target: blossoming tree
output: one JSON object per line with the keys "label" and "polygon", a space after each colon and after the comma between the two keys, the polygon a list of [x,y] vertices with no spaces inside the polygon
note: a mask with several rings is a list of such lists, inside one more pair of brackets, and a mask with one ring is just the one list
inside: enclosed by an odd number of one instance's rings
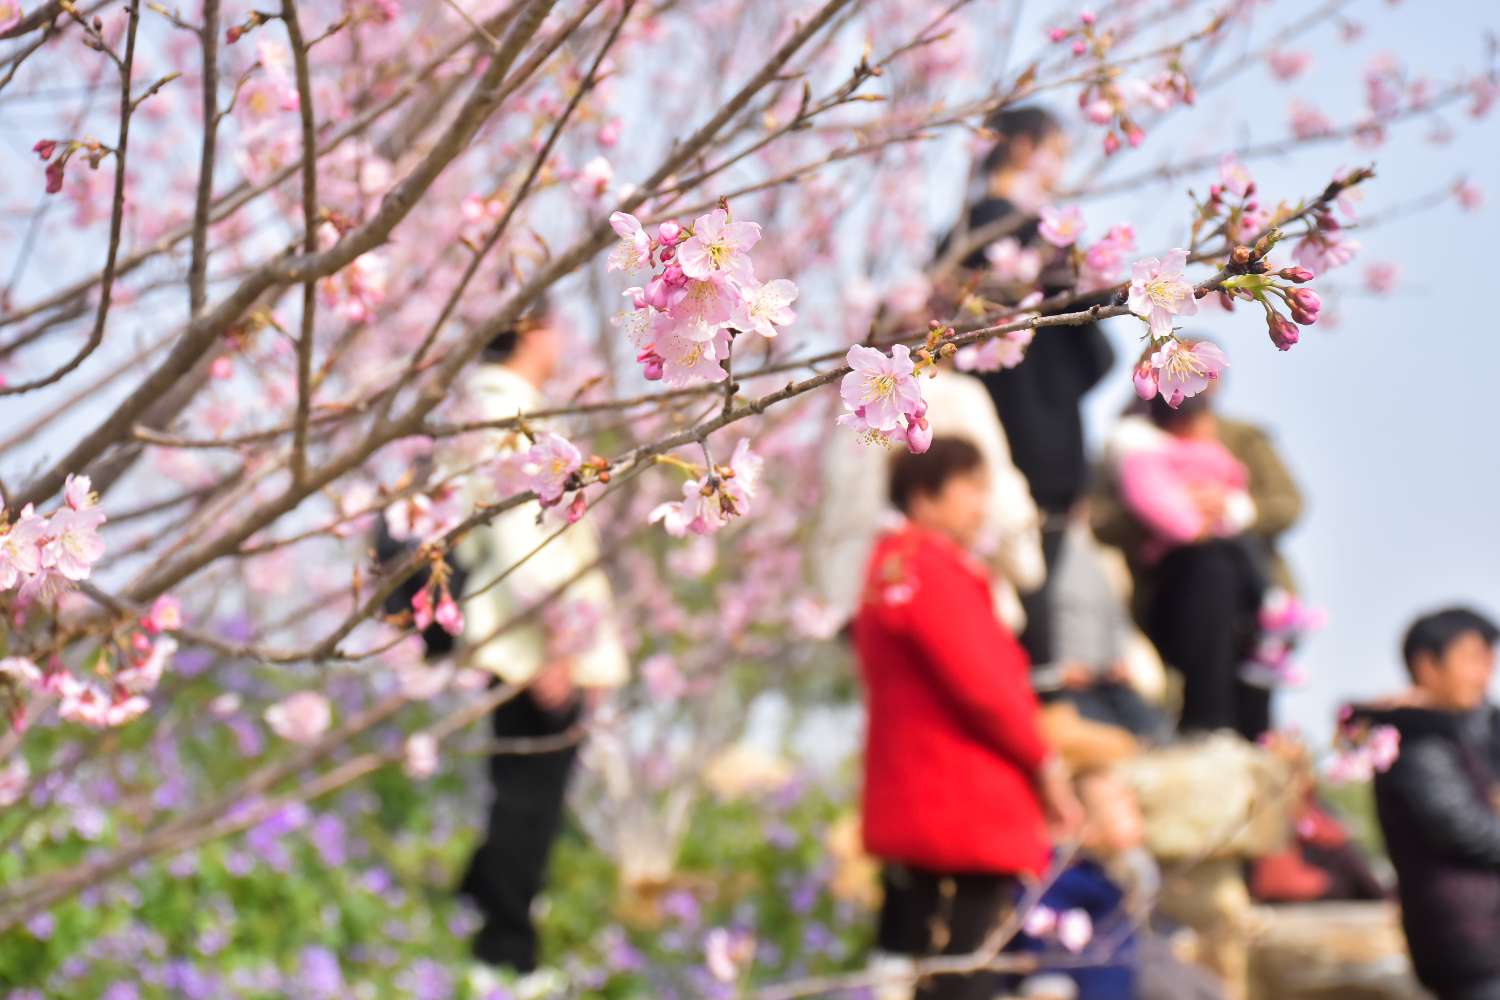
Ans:
{"label": "blossoming tree", "polygon": [[[393,766],[421,781],[443,767],[443,749],[514,691],[465,669],[465,656],[424,666],[417,630],[462,630],[465,597],[448,586],[443,557],[468,531],[526,504],[560,535],[585,517],[599,524],[639,671],[638,692],[594,720],[601,742],[628,756],[660,754],[660,743],[624,738],[632,719],[692,734],[692,746],[636,793],[693,783],[692,761],[733,735],[722,710],[701,711],[733,664],[756,667],[759,687],[776,687],[835,626],[804,581],[823,434],[860,434],[872,447],[927,448],[923,377],[941,364],[981,371],[1020,364],[1036,331],[1117,317],[1140,337],[1135,390],[1176,403],[1211,384],[1239,350],[1291,349],[1320,314],[1319,282],[1358,251],[1347,230],[1374,171],[1361,166],[1292,191],[1261,191],[1251,173],[1256,156],[1342,141],[1368,161],[1398,123],[1484,117],[1498,89],[1483,65],[1437,83],[1386,58],[1369,65],[1365,104],[1329,116],[1299,102],[1286,140],[1132,172],[1161,122],[1193,114],[1196,97],[1264,66],[1288,81],[1307,68],[1299,40],[1332,25],[1352,32],[1349,0],[1304,9],[1253,0],[1115,0],[1050,15],[1041,37],[999,0],[680,4],[667,0],[287,0],[265,7],[211,0],[180,8],[137,0],[0,0],[0,116],[41,101],[47,113],[6,124],[31,150],[8,166],[1,240],[11,272],[0,293],[0,704],[0,839],[20,854],[0,890],[0,929],[20,927],[77,896],[357,786]],[[961,188],[965,163],[995,139],[982,126],[992,112],[1038,101],[1079,110],[1070,127],[1096,162],[1074,187],[1039,205],[1041,247],[983,231],[933,261],[935,223],[911,192]],[[474,420],[456,387],[494,336],[512,327],[546,295],[570,325],[571,346],[556,408],[501,421]],[[1178,245],[1138,249],[1130,218],[1089,239],[1084,199],[1160,177],[1207,175],[1181,214]],[[120,815],[69,863],[43,846],[67,835],[81,789],[104,788]],[[1212,305],[1236,308],[1245,337],[1221,347],[1179,338],[1183,320]],[[558,632],[588,632],[590,616],[549,593],[526,610]],[[409,546],[394,564],[373,559],[371,529],[378,516]],[[217,746],[233,733],[233,766],[185,767],[186,748]],[[749,963],[719,935],[709,971],[734,981]],[[385,613],[388,596],[420,570],[428,582],[400,615]],[[979,282],[956,261],[983,249],[991,272]],[[1044,287],[1043,267],[1069,274],[1066,291]],[[1450,195],[1469,205],[1481,195],[1461,181]]]}

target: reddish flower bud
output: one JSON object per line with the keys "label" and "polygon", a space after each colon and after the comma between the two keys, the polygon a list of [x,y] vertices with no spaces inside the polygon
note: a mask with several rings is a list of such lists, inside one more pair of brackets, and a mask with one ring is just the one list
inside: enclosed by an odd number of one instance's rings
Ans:
{"label": "reddish flower bud", "polygon": [[1117,152],[1121,146],[1121,142],[1115,131],[1111,131],[1105,135],[1103,142],[1104,152],[1106,156],[1111,156]]}
{"label": "reddish flower bud", "polygon": [[1303,267],[1297,266],[1289,266],[1282,269],[1278,272],[1279,276],[1283,279],[1301,284],[1311,280],[1315,277],[1313,272]]}
{"label": "reddish flower bud", "polygon": [[1048,34],[1051,42],[1057,43],[1067,38],[1069,33],[1068,29],[1056,27],[1050,30]]}
{"label": "reddish flower bud", "polygon": [[56,194],[62,189],[65,162],[62,158],[48,164],[45,173],[45,191],[49,194]]}
{"label": "reddish flower bud", "polygon": [[1321,308],[1321,301],[1317,293],[1310,288],[1299,287],[1291,290],[1287,293],[1293,319],[1298,323],[1304,325],[1312,325],[1317,321]]}
{"label": "reddish flower bud", "polygon": [[1268,324],[1270,339],[1277,349],[1284,351],[1288,350],[1300,340],[1300,331],[1298,327],[1279,313],[1273,312],[1268,317]]}
{"label": "reddish flower bud", "polygon": [[1086,10],[1080,14],[1080,20],[1083,25],[1093,25],[1097,19],[1095,12]]}
{"label": "reddish flower bud", "polygon": [[1141,400],[1150,400],[1158,394],[1159,386],[1157,372],[1147,361],[1143,360],[1138,365],[1133,374],[1134,389]]}
{"label": "reddish flower bud", "polygon": [[1251,257],[1251,251],[1249,247],[1242,245],[1238,245],[1233,248],[1230,258],[1232,263],[1237,266],[1243,266],[1249,264]]}
{"label": "reddish flower bud", "polygon": [[1075,56],[1082,56],[1087,50],[1087,44],[1081,39],[1074,41],[1072,47],[1072,51]]}
{"label": "reddish flower bud", "polygon": [[43,139],[34,144],[33,151],[44,161],[49,160],[54,153],[57,145],[57,140]]}
{"label": "reddish flower bud", "polygon": [[244,34],[244,29],[240,26],[235,25],[227,29],[226,34],[226,44],[234,45]]}
{"label": "reddish flower bud", "polygon": [[587,509],[587,505],[582,492],[577,493],[567,509],[567,522],[571,524],[575,523],[582,518]]}
{"label": "reddish flower bud", "polygon": [[1132,148],[1136,148],[1140,146],[1145,138],[1145,132],[1137,126],[1132,124],[1126,130],[1126,137],[1127,141]]}

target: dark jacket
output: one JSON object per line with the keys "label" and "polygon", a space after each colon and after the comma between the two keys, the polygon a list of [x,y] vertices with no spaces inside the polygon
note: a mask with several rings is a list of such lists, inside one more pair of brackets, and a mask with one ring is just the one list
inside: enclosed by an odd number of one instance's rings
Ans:
{"label": "dark jacket", "polygon": [[1388,771],[1375,777],[1376,808],[1389,855],[1397,873],[1404,927],[1415,970],[1424,985],[1440,993],[1471,984],[1500,979],[1500,819],[1492,800],[1496,782],[1497,712],[1487,707],[1473,713],[1457,714],[1410,708],[1359,711],[1356,716],[1396,727],[1401,736],[1399,757]]}
{"label": "dark jacket", "polygon": [[1077,1000],[1128,1000],[1136,995],[1135,984],[1138,955],[1138,937],[1133,916],[1125,907],[1125,894],[1096,861],[1085,858],[1076,861],[1062,872],[1041,897],[1040,904],[1058,915],[1074,910],[1084,910],[1092,922],[1093,934],[1079,957],[1070,956],[1056,941],[1035,939],[1024,933],[1018,934],[1013,949],[1025,952],[1042,953],[1041,971],[1062,972],[1073,980],[1078,989]]}
{"label": "dark jacket", "polygon": [[[1107,374],[1114,360],[1113,349],[1096,323],[1075,327],[1039,328],[1022,364],[1017,367],[979,374],[993,400],[1005,430],[1015,464],[1026,477],[1037,505],[1043,513],[1064,514],[1083,493],[1089,476],[1080,404],[1085,394]],[[1003,198],[985,198],[969,208],[964,232],[974,232],[1017,214],[1014,206]],[[1053,250],[1038,240],[1036,218],[1027,218],[1011,235],[1024,245]],[[1068,289],[1067,277],[1050,268],[1041,277],[1048,296]],[[988,266],[982,248],[972,251],[962,265],[973,271]],[[1096,296],[1070,308],[1076,309],[1104,300]],[[949,234],[939,252],[939,257],[955,234]]]}

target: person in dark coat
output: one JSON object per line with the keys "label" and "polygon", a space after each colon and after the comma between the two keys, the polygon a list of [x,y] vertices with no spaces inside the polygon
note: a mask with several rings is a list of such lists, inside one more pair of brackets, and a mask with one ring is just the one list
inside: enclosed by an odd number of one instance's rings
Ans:
{"label": "person in dark coat", "polygon": [[1500,824],[1496,796],[1500,789],[1500,714],[1486,700],[1500,630],[1490,619],[1471,610],[1456,607],[1422,617],[1410,627],[1402,647],[1415,687],[1398,705],[1355,710],[1355,721],[1394,726],[1400,735],[1399,755],[1389,769],[1374,778],[1377,815],[1397,877],[1405,933],[1417,978],[1441,1000],[1500,1000]]}
{"label": "person in dark coat", "polygon": [[[987,570],[966,551],[985,521],[987,479],[978,449],[965,439],[937,437],[925,454],[898,453],[891,465],[890,497],[907,522],[877,539],[866,573],[864,593],[852,627],[868,711],[862,803],[863,846],[882,863],[884,896],[877,937],[881,951],[917,957],[973,953],[1002,924],[1017,898],[1021,876],[1038,876],[1049,864],[1049,818],[1066,834],[1081,816],[1060,761],[1042,740],[1026,654],[995,614]],[[988,1000],[1010,984],[998,973],[931,976],[918,984],[919,1000]]]}
{"label": "person in dark coat", "polygon": [[[1114,360],[1113,349],[1096,323],[1037,330],[1023,362],[1015,367],[980,374],[1000,416],[1016,466],[1027,479],[1043,521],[1043,551],[1049,574],[1060,554],[1069,512],[1086,490],[1088,471],[1081,405],[1084,396],[1109,372]],[[975,281],[988,267],[985,246],[1008,237],[1043,253],[1041,290],[1049,296],[1072,288],[1075,281],[1065,252],[1039,240],[1036,210],[1057,185],[1069,145],[1057,119],[1041,108],[1023,108],[997,113],[985,125],[1000,137],[981,163],[985,194],[967,207],[962,222],[940,244],[936,269],[940,284],[953,261],[964,280]],[[1046,583],[1021,599],[1028,619],[1021,641],[1036,666],[1054,665],[1050,586]],[[1004,302],[1015,302],[1030,289],[985,289],[986,294]],[[1075,310],[1104,300],[1098,295],[1068,307]]]}

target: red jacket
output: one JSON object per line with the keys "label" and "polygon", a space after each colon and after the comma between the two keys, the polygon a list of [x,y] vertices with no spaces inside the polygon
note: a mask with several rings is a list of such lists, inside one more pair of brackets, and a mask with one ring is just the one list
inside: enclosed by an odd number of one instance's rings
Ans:
{"label": "red jacket", "polygon": [[868,714],[862,828],[867,851],[878,857],[936,871],[1016,873],[1045,871],[1049,849],[1042,806],[1033,781],[1049,752],[1041,738],[1027,655],[995,615],[985,571],[951,541],[911,525],[878,539],[867,570],[864,595],[854,622],[854,639],[866,688]]}

